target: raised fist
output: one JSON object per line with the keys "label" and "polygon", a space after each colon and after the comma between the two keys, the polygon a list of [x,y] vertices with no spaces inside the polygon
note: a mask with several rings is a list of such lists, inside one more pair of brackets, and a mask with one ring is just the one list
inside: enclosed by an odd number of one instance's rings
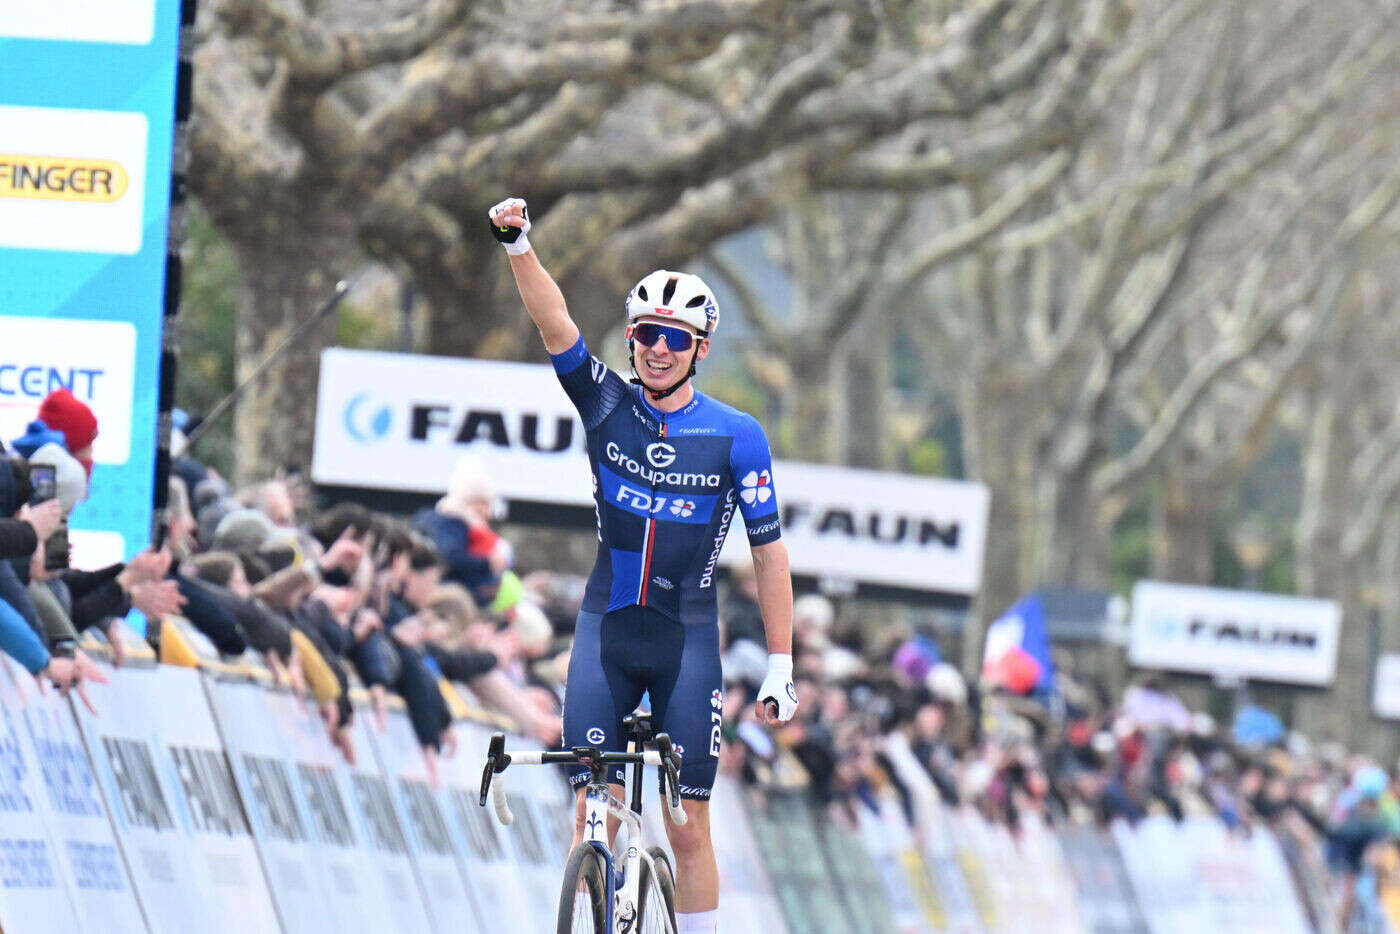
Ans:
{"label": "raised fist", "polygon": [[530,249],[527,234],[531,226],[527,206],[524,200],[519,198],[507,198],[496,205],[488,212],[489,224],[493,235],[504,247],[509,254],[518,255],[525,253]]}

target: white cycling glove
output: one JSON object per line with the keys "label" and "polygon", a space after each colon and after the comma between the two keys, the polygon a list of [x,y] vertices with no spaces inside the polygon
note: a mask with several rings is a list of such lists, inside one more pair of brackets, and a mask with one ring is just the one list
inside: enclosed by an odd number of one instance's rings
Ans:
{"label": "white cycling glove", "polygon": [[768,657],[768,671],[758,691],[757,700],[761,705],[771,700],[777,704],[779,721],[786,722],[792,719],[798,706],[798,700],[792,676],[793,662],[791,654],[777,653],[770,653]]}
{"label": "white cycling glove", "polygon": [[[508,254],[521,255],[529,251],[531,246],[526,235],[531,226],[527,207],[523,199],[515,198],[508,198],[493,206],[488,213],[488,219],[493,235],[501,243]],[[495,223],[496,215],[510,208],[519,206],[525,222],[521,228],[507,225],[499,226]]]}

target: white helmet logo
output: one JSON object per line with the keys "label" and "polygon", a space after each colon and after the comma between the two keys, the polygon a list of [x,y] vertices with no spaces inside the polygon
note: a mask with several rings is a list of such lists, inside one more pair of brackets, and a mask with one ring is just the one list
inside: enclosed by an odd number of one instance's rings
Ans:
{"label": "white helmet logo", "polygon": [[670,445],[663,442],[657,442],[646,446],[646,458],[654,467],[662,469],[670,466],[676,459],[675,449]]}

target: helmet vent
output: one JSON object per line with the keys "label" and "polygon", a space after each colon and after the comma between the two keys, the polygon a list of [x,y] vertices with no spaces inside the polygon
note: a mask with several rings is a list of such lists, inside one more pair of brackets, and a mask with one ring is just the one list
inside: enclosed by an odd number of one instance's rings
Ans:
{"label": "helmet vent", "polygon": [[697,308],[702,306],[705,304],[706,298],[704,294],[698,294],[686,303],[685,307],[690,308]]}
{"label": "helmet vent", "polygon": [[678,278],[672,275],[668,280],[663,290],[661,305],[669,305],[674,295],[677,286]]}
{"label": "helmet vent", "polygon": [[645,286],[639,285],[637,289],[638,296],[643,302],[649,301],[649,298]]}

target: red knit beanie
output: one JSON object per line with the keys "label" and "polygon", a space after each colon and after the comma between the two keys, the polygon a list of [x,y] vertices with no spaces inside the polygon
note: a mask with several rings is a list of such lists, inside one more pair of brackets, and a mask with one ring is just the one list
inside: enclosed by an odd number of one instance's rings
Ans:
{"label": "red knit beanie", "polygon": [[75,454],[92,445],[98,433],[98,422],[90,408],[67,389],[54,390],[43,400],[38,411],[38,418],[48,427],[64,435],[65,445],[70,453]]}

